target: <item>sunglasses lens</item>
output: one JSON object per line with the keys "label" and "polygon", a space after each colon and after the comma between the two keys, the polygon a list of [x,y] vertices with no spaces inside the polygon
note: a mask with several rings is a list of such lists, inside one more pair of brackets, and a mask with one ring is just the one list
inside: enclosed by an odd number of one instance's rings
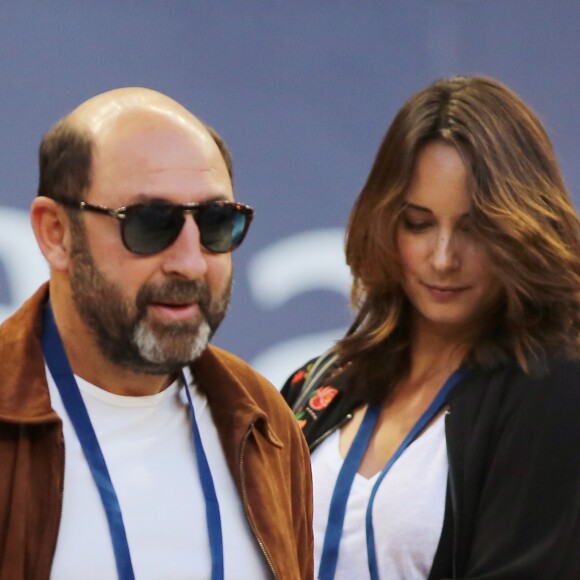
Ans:
{"label": "sunglasses lens", "polygon": [[217,253],[224,253],[232,251],[241,244],[247,230],[248,222],[249,218],[244,209],[234,204],[228,205],[224,205],[216,203],[215,205],[210,204],[202,206],[198,209],[196,221],[200,231],[201,243],[207,250]]}
{"label": "sunglasses lens", "polygon": [[125,219],[121,222],[123,239],[127,248],[134,253],[145,255],[159,252],[170,246],[178,237],[184,222],[183,211],[170,205],[139,205],[126,208]]}
{"label": "sunglasses lens", "polygon": [[229,253],[241,244],[246,233],[252,213],[251,209],[234,203],[210,202],[191,209],[185,206],[179,206],[158,204],[129,206],[125,210],[121,225],[122,236],[126,247],[132,252],[143,255],[153,254],[162,251],[171,245],[178,237],[185,221],[184,212],[191,211],[199,229],[201,245],[207,250],[216,253]]}

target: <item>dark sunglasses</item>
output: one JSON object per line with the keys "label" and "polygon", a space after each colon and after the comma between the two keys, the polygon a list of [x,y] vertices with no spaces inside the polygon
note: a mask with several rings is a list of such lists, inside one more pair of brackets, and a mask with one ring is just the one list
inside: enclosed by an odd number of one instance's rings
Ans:
{"label": "dark sunglasses", "polygon": [[201,245],[208,251],[214,253],[227,253],[232,251],[242,243],[253,217],[254,211],[250,206],[236,202],[222,200],[183,204],[159,203],[139,204],[113,209],[65,199],[56,201],[67,208],[98,213],[116,218],[120,223],[122,241],[128,250],[138,255],[148,255],[161,252],[175,242],[184,226],[186,213],[191,213],[199,230]]}

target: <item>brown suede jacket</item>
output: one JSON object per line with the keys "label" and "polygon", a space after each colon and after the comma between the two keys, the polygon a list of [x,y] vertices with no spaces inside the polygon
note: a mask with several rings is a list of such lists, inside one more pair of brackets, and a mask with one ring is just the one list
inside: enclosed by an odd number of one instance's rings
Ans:
{"label": "brown suede jacket", "polygon": [[[210,346],[191,367],[197,381],[205,390],[215,423],[250,526],[274,578],[309,580],[313,577],[311,518],[312,505],[309,451],[303,437],[289,409],[276,391],[268,382],[235,356]],[[64,472],[64,450],[61,420],[51,408],[41,346],[41,311],[48,294],[45,285],[0,327],[0,467],[0,580],[43,580],[49,578],[60,523]]]}

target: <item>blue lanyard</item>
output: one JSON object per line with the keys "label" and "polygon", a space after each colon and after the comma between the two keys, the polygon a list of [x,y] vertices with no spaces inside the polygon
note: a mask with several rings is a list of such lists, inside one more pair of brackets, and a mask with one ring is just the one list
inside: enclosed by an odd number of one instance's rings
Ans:
{"label": "blue lanyard", "polygon": [[[354,479],[369,443],[380,413],[380,405],[370,405],[367,410],[337,478],[330,505],[329,515],[324,540],[318,576],[320,580],[333,580],[338,562],[339,547],[343,529],[347,502]],[[372,518],[372,509],[377,491],[384,478],[394,464],[410,444],[440,410],[443,406],[449,393],[463,375],[463,369],[459,368],[448,378],[428,408],[414,425],[381,472],[371,491],[366,513],[366,530],[368,563],[371,580],[379,580]]]}
{"label": "blue lanyard", "polygon": [[[102,452],[85,405],[67,358],[49,303],[44,309],[42,343],[43,351],[46,362],[59,391],[65,408],[75,430],[100,495],[106,514],[112,541],[119,580],[134,580],[133,567],[120,505]],[[224,574],[222,533],[219,506],[213,480],[196,421],[191,395],[184,374],[181,374],[189,403],[192,425],[192,436],[196,452],[197,464],[206,506],[206,518],[210,543],[212,566],[212,580],[223,580]]]}
{"label": "blue lanyard", "polygon": [[195,417],[194,409],[191,396],[186,379],[185,375],[182,371],[182,379],[189,404],[192,421],[192,433],[198,468],[205,501],[206,520],[208,531],[212,565],[212,580],[223,580],[224,576],[223,545],[220,510],[213,480],[202,442],[198,426]]}

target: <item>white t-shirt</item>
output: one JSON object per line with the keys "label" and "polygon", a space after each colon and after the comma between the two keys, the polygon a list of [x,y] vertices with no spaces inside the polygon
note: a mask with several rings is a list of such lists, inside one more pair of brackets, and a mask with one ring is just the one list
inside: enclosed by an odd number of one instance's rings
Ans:
{"label": "white t-shirt", "polygon": [[[373,525],[379,578],[389,580],[423,580],[428,576],[440,537],[443,524],[448,468],[443,415],[441,416],[417,439],[406,449],[387,474],[380,485],[373,504]],[[348,500],[343,533],[341,539],[335,580],[365,580],[369,578],[366,538],[366,512],[371,492],[380,473],[368,479],[356,473]],[[331,499],[338,474],[344,462],[339,450],[340,432],[336,431],[315,450],[312,456],[314,503],[315,575],[318,572]]]}
{"label": "white t-shirt", "polygon": [[[211,577],[211,561],[204,500],[195,457],[187,399],[183,387],[177,381],[160,393],[151,396],[133,397],[111,394],[75,376],[101,447],[122,511],[136,580],[155,580],[206,579]],[[115,560],[106,516],[97,488],[56,386],[46,368],[52,405],[63,421],[65,448],[65,470],[62,518],[50,580],[100,580],[117,578]],[[224,548],[224,572],[227,579],[268,578],[268,567],[249,528],[240,499],[229,471],[205,397],[193,385],[190,389],[198,425],[219,500]],[[192,380],[187,369],[188,383]]]}

